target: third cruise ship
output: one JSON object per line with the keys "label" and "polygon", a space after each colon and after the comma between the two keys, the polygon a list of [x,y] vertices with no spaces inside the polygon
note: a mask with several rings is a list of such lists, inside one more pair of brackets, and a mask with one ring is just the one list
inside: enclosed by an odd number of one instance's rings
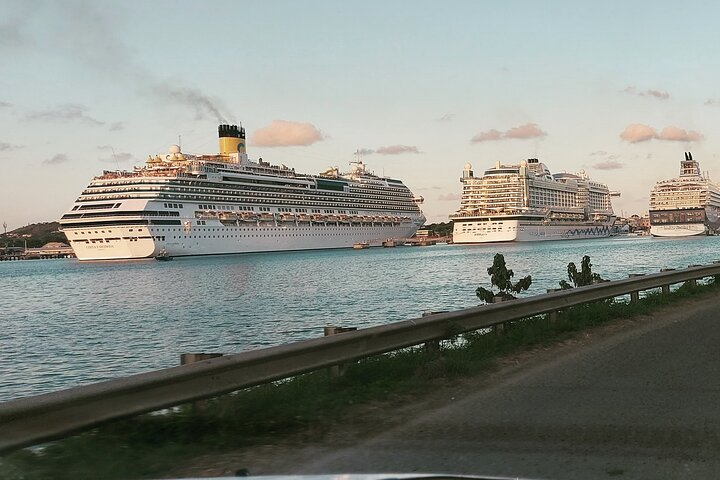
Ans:
{"label": "third cruise ship", "polygon": [[707,175],[703,176],[701,172],[699,162],[695,161],[690,152],[685,152],[685,159],[681,161],[679,177],[658,182],[653,188],[650,194],[650,233],[657,237],[673,237],[690,236],[716,233],[720,226],[720,186],[710,181]]}

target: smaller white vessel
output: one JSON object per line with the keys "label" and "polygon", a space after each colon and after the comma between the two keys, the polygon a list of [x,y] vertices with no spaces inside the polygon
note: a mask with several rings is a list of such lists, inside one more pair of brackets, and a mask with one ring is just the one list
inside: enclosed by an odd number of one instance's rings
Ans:
{"label": "smaller white vessel", "polygon": [[693,159],[691,152],[685,152],[685,159],[681,161],[680,173],[679,177],[658,182],[650,192],[650,234],[656,237],[676,237],[691,236],[717,233],[720,226],[720,187],[709,179],[707,175],[701,173],[699,162]]}

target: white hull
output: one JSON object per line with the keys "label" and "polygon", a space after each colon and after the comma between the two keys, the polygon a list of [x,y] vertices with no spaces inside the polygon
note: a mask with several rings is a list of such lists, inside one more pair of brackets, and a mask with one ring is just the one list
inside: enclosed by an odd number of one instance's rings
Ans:
{"label": "white hull", "polygon": [[364,242],[376,245],[389,238],[410,238],[420,225],[411,223],[388,225],[364,226],[343,224],[262,222],[246,225],[241,222],[238,226],[226,226],[218,222],[208,221],[206,225],[189,230],[185,227],[149,226],[144,225],[103,228],[97,227],[64,229],[78,260],[99,260],[136,259],[153,257],[163,250],[171,257],[203,255],[341,248],[351,248],[355,243]]}
{"label": "white hull", "polygon": [[657,237],[680,237],[702,235],[707,234],[707,227],[702,223],[695,223],[693,224],[656,225],[652,225],[650,229],[651,235]]}
{"label": "white hull", "polygon": [[506,220],[499,218],[474,221],[462,220],[456,220],[454,226],[453,243],[459,244],[503,242],[519,241],[523,242],[601,238],[610,236],[610,223],[576,222],[565,222],[556,224],[521,220]]}

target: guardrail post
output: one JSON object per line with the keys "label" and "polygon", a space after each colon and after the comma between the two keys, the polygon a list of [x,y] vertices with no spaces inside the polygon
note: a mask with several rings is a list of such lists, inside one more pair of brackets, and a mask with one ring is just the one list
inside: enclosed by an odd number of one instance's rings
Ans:
{"label": "guardrail post", "polygon": [[[670,285],[663,285],[661,288],[662,294],[666,295],[670,293]],[[674,271],[676,269],[670,268],[662,268],[661,267],[660,272]]]}
{"label": "guardrail post", "polygon": [[[184,353],[180,355],[180,361],[181,365],[185,365],[213,358],[223,357],[223,353]],[[200,411],[204,410],[208,403],[207,400],[199,400],[191,403],[191,408],[196,411]]]}
{"label": "guardrail post", "polygon": [[[357,327],[341,327],[329,325],[324,327],[324,336],[329,336],[348,332],[357,330]],[[346,368],[346,364],[339,364],[328,367],[328,373],[331,379],[335,379],[340,377],[344,375]]]}
{"label": "guardrail post", "polygon": [[[687,281],[687,283],[690,287],[691,288],[695,288],[697,285],[697,279],[691,279]],[[702,265],[694,264],[692,265],[688,265],[688,268],[699,267]]]}
{"label": "guardrail post", "polygon": [[[630,299],[631,303],[635,303],[639,301],[639,291],[633,291],[635,292],[630,292]],[[628,277],[631,278],[644,276],[644,274],[629,274]]]}
{"label": "guardrail post", "polygon": [[[496,335],[503,335],[505,332],[505,323],[501,323],[493,326],[493,329]],[[501,296],[494,296],[493,298],[493,302],[491,303],[500,303],[504,301],[504,298]]]}
{"label": "guardrail post", "polygon": [[[713,280],[716,285],[719,284],[720,284],[720,275],[714,275],[713,278]],[[720,264],[720,260],[718,260],[711,262],[714,264]]]}
{"label": "guardrail post", "polygon": [[[553,323],[557,321],[559,312],[561,311],[552,311],[548,313],[548,318],[549,322]],[[561,290],[562,289],[558,289],[552,288],[545,291],[548,293],[553,293],[553,292]]]}
{"label": "guardrail post", "polygon": [[[428,353],[436,353],[440,351],[440,340],[432,340],[424,343],[424,350]],[[434,314],[443,313],[447,313],[447,311],[427,311],[422,313],[422,317],[426,317]]]}

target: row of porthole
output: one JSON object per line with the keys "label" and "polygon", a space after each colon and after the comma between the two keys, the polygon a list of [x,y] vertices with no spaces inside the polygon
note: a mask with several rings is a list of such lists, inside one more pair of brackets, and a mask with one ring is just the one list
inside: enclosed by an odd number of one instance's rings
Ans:
{"label": "row of porthole", "polygon": [[[173,239],[201,239],[199,238],[208,239],[235,238],[239,238],[262,237],[266,238],[291,237],[295,237],[299,236],[303,237],[320,236],[329,236],[327,237],[338,236],[335,234],[296,234],[272,235],[249,234],[245,235],[202,236],[173,236]],[[350,236],[355,234],[347,233],[341,234],[345,236]]]}
{"label": "row of porthole", "polygon": [[[267,228],[262,231],[300,231],[298,230],[311,231],[323,230],[325,231],[350,230],[357,231],[357,228],[332,228],[325,227],[321,228],[295,228],[291,229],[281,228]],[[251,228],[240,228],[236,227],[234,228],[203,229],[195,229],[199,231],[214,231],[218,232],[227,231],[249,231],[258,230]],[[160,228],[155,231],[166,231],[170,232],[175,231],[183,231],[183,228],[169,229]],[[381,227],[363,227],[365,228],[369,228],[385,230],[387,227]]]}

